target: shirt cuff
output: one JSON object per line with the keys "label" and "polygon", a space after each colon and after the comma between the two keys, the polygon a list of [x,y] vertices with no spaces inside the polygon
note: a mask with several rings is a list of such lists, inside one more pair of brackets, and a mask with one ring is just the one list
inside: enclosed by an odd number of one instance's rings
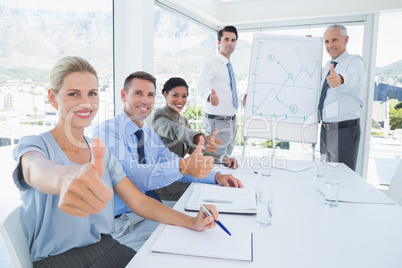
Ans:
{"label": "shirt cuff", "polygon": [[[180,173],[180,164],[179,164],[181,159],[180,158],[176,158],[174,162],[174,167],[170,169],[171,168],[164,169],[165,177],[165,178],[169,178],[168,179],[167,183],[171,184],[173,182],[179,180],[182,176],[183,178],[183,174]],[[171,178],[175,178],[174,181],[171,181]]]}
{"label": "shirt cuff", "polygon": [[213,171],[207,176],[207,178],[205,179],[207,183],[213,184],[217,184],[216,180],[215,182],[215,177],[217,173],[219,173],[221,172]]}

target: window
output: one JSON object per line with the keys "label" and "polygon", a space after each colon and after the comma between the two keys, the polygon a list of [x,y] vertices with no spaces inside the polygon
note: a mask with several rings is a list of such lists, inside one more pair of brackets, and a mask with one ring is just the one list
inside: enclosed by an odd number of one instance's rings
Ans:
{"label": "window", "polygon": [[166,103],[161,93],[164,84],[170,77],[181,77],[186,81],[189,87],[189,93],[187,105],[183,111],[194,129],[201,130],[201,111],[202,107],[196,91],[195,91],[201,66],[206,59],[213,57],[216,53],[216,32],[194,21],[162,8],[155,6],[154,53],[154,73],[157,80],[157,95],[155,108],[161,107]]}
{"label": "window", "polygon": [[164,84],[170,77],[181,77],[186,81],[189,86],[189,97],[187,107],[197,105],[197,95],[195,90],[201,66],[206,59],[213,57],[216,53],[216,32],[200,24],[162,8],[155,6],[155,10],[154,49],[154,73],[157,80],[157,98],[155,107],[160,107],[164,105],[164,100],[161,93]]}
{"label": "window", "polygon": [[[0,157],[6,178],[2,179],[1,198],[19,199],[19,194],[11,179],[11,173],[15,163],[11,156],[13,146],[9,146],[23,136],[28,135],[35,135],[52,129],[57,122],[56,110],[47,102],[47,94],[49,78],[49,72],[58,59],[64,56],[71,55],[81,56],[86,59],[94,66],[98,73],[101,104],[99,108],[98,117],[92,124],[95,125],[113,113],[113,39],[112,0],[80,1],[75,0],[65,1],[28,0],[3,0],[0,4]],[[88,136],[92,128],[88,128]]]}
{"label": "window", "polygon": [[373,102],[372,126],[369,156],[368,181],[376,187],[383,188],[382,184],[386,184],[390,182],[395,171],[400,161],[401,155],[400,147],[402,143],[401,132],[402,125],[398,119],[402,111],[397,106],[402,100],[402,52],[400,48],[402,37],[400,34],[396,34],[397,25],[402,25],[402,13],[393,13],[391,14],[381,14],[379,20],[379,26],[377,52],[375,82],[376,83]]}

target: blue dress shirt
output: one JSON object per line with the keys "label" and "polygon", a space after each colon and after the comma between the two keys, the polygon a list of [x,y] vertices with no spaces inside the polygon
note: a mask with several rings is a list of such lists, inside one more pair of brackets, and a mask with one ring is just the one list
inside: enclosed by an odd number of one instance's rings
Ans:
{"label": "blue dress shirt", "polygon": [[[137,148],[138,140],[134,133],[139,129],[137,125],[127,115],[123,110],[119,115],[111,119],[105,121],[98,127],[94,129],[92,136],[102,138],[106,145],[117,158],[129,178],[136,186],[139,190],[143,192],[165,187],[171,184],[175,181],[186,182],[194,182],[215,183],[215,176],[217,172],[210,173],[206,179],[200,179],[187,175],[182,175],[179,170],[179,164],[180,158],[165,147],[160,138],[157,134],[147,127],[142,126],[144,137],[144,148],[146,160],[146,164],[139,164],[138,159],[138,152]],[[115,194],[115,216],[131,211]]]}

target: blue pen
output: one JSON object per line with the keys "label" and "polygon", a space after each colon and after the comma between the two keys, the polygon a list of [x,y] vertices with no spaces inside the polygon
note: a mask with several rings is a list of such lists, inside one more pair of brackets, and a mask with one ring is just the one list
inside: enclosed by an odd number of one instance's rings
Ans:
{"label": "blue pen", "polygon": [[[214,220],[227,234],[231,236],[231,234],[220,221]],[[212,213],[203,205],[201,205],[201,207],[205,215],[209,216],[208,217],[212,216]]]}

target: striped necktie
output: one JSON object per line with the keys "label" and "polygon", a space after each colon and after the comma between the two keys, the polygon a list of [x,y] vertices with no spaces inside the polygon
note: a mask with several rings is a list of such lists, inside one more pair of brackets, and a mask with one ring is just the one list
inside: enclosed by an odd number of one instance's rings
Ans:
{"label": "striped necktie", "polygon": [[[138,129],[135,133],[136,136],[138,140],[137,151],[138,151],[139,163],[142,164],[146,164],[147,162],[145,157],[144,144],[143,131],[142,129]],[[150,191],[146,191],[145,194],[161,202],[161,200],[156,191],[152,190]]]}
{"label": "striped necktie", "polygon": [[238,99],[236,85],[236,81],[233,69],[230,60],[227,64],[228,69],[229,73],[231,87],[232,93],[232,98],[233,104],[236,109],[238,108]]}

